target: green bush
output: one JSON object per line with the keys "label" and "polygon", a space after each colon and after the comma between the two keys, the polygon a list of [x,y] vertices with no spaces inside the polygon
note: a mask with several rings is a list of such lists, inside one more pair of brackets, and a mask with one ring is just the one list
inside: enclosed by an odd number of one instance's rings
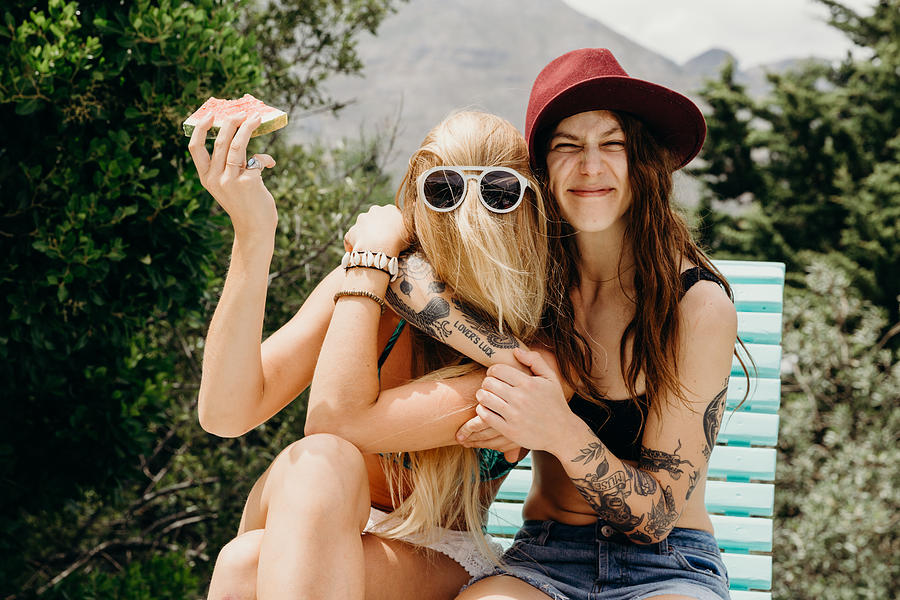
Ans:
{"label": "green bush", "polygon": [[195,597],[200,582],[191,565],[184,558],[180,553],[175,552],[151,557],[145,562],[136,561],[127,564],[121,571],[113,573],[98,571],[88,574],[77,574],[47,596],[61,599],[94,600],[183,600]]}
{"label": "green bush", "polygon": [[0,276],[0,314],[5,315],[0,362],[12,412],[3,421],[0,472],[9,485],[4,504],[40,506],[71,493],[75,487],[106,483],[136,465],[138,455],[153,448],[147,426],[162,417],[167,398],[152,393],[153,374],[171,370],[170,359],[148,356],[134,338],[148,323],[175,324],[197,307],[213,275],[213,259],[222,242],[223,219],[209,216],[212,200],[201,188],[187,160],[180,122],[202,96],[230,95],[259,86],[262,77],[252,38],[238,34],[235,8],[208,0],[194,4],[137,1],[124,8],[51,0],[44,9],[26,10],[27,3],[16,3],[4,13],[5,27],[0,30],[0,49],[8,64],[0,72],[0,116],[5,137],[15,141],[0,162],[3,208],[0,218],[0,250],[5,258]]}
{"label": "green bush", "polygon": [[[393,0],[297,0],[277,3],[202,1],[71,2],[51,0],[40,5],[18,1],[4,3],[0,17],[0,123],[6,142],[0,150],[0,297],[0,358],[7,410],[0,431],[0,475],[4,483],[0,528],[0,597],[186,597],[202,595],[217,549],[233,535],[248,488],[280,448],[302,435],[303,399],[277,419],[238,440],[220,440],[199,429],[195,411],[203,336],[227,267],[231,226],[196,177],[179,124],[206,96],[235,97],[247,91],[286,108],[314,108],[330,101],[318,88],[330,74],[357,72],[356,36],[375,27],[390,9]],[[342,231],[361,203],[387,201],[376,144],[354,144],[334,153],[286,147],[276,135],[255,139],[250,151],[271,151],[279,160],[279,171],[268,174],[282,215],[269,301],[277,308],[268,329],[296,308],[323,272],[333,268]]]}
{"label": "green bush", "polygon": [[786,376],[779,447],[779,462],[776,486],[774,596],[780,598],[834,600],[889,597],[900,576],[900,564],[894,558],[900,554],[897,517],[900,512],[900,369],[897,353],[886,347],[891,335],[900,332],[900,324],[888,329],[885,311],[860,298],[841,269],[815,258],[806,278],[807,291],[790,293],[785,308],[784,352],[792,365]]}

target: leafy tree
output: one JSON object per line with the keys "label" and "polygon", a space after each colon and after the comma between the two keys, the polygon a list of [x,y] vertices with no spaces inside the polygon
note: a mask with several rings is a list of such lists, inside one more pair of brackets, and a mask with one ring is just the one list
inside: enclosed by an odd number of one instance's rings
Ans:
{"label": "leafy tree", "polygon": [[[249,486],[280,447],[302,434],[303,404],[243,439],[224,442],[200,431],[194,411],[204,330],[226,268],[230,225],[197,180],[179,124],[207,96],[232,97],[248,92],[304,111],[331,102],[319,88],[329,73],[353,73],[361,67],[354,48],[359,31],[372,30],[391,9],[392,0],[351,0],[225,3],[215,0],[112,3],[50,0],[38,7],[19,1],[5,3],[0,36],[0,119],[5,140],[0,150],[0,247],[6,259],[0,271],[0,352],[7,410],[0,433],[0,475],[4,483],[0,561],[0,597],[184,597],[187,588],[199,595],[208,578],[211,557],[232,533]],[[295,308],[324,270],[332,267],[342,231],[361,204],[388,200],[378,144],[353,144],[339,151],[294,148],[270,136],[253,141],[278,156],[280,172],[268,174],[281,212],[271,303]],[[198,569],[191,577],[177,575],[187,568]],[[304,54],[290,53],[304,43]]]}
{"label": "leafy tree", "polygon": [[725,68],[719,81],[709,83],[701,93],[714,109],[709,116],[710,141],[703,155],[707,163],[696,171],[711,189],[704,208],[724,200],[746,207],[735,216],[712,215],[704,225],[707,244],[722,253],[786,260],[792,273],[803,269],[803,252],[830,253],[853,273],[853,281],[866,295],[896,318],[900,280],[895,275],[900,267],[900,238],[897,234],[900,197],[896,193],[898,148],[900,131],[900,0],[879,0],[871,16],[862,16],[836,2],[821,0],[831,11],[831,24],[844,32],[860,47],[861,58],[849,57],[837,66],[812,61],[787,74],[769,74],[772,91],[766,98],[754,102],[734,80],[732,67]]}
{"label": "leafy tree", "polygon": [[707,184],[707,196],[702,203],[705,241],[718,256],[752,257],[786,261],[792,286],[786,290],[784,346],[786,361],[776,492],[773,595],[782,598],[884,598],[896,587],[898,542],[896,516],[900,507],[900,451],[896,448],[900,430],[900,374],[898,306],[900,255],[900,77],[900,0],[879,0],[871,16],[862,16],[832,0],[819,0],[831,10],[831,23],[858,44],[861,53],[835,65],[812,61],[787,74],[768,76],[773,89],[767,97],[754,101],[734,80],[732,67],[726,67],[719,81],[708,83],[702,94],[711,106],[709,143],[704,152],[705,164],[696,171]]}

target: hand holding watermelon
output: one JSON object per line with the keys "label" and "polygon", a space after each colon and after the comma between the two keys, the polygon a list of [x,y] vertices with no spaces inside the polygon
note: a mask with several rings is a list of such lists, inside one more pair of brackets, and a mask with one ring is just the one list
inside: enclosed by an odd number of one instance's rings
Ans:
{"label": "hand holding watermelon", "polygon": [[[242,112],[217,120],[211,111],[192,122],[191,138],[188,147],[202,184],[230,216],[237,235],[244,237],[262,235],[269,237],[273,236],[277,222],[277,213],[273,197],[264,184],[261,175],[262,169],[274,167],[275,160],[267,154],[257,154],[251,160],[253,164],[248,164],[246,157],[247,144],[252,134],[260,128],[263,118],[259,111]],[[207,151],[205,143],[207,133],[214,124],[219,126],[211,156]]]}

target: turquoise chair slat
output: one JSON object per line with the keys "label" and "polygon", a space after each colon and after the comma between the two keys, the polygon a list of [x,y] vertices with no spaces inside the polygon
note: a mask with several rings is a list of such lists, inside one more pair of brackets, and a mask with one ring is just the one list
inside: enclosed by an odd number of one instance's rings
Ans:
{"label": "turquoise chair slat", "polygon": [[[738,410],[759,413],[777,413],[780,406],[781,382],[780,378],[751,378],[749,382],[750,393]],[[726,400],[726,409],[730,411],[736,409],[743,399],[749,386],[747,380],[742,374],[730,378]]]}
{"label": "turquoise chair slat", "polygon": [[711,480],[706,483],[705,504],[708,512],[736,516],[760,516],[769,517],[773,516],[774,500],[774,484],[722,481]]}
{"label": "turquoise chair slat", "polygon": [[513,469],[509,474],[502,484],[496,497],[498,500],[523,502],[526,498],[531,485],[531,471],[524,469]]}
{"label": "turquoise chair slat", "polygon": [[768,518],[746,517],[719,515],[710,515],[716,538],[722,551],[743,553],[750,552],[770,552],[772,548],[773,532],[773,521]]}
{"label": "turquoise chair slat", "polygon": [[731,600],[771,600],[772,596],[771,592],[748,591],[740,590],[729,590]]}
{"label": "turquoise chair slat", "polygon": [[491,506],[488,515],[487,528],[487,532],[492,535],[512,536],[516,533],[523,523],[522,510],[522,504],[517,502],[494,502]]}
{"label": "turquoise chair slat", "polygon": [[740,312],[760,312],[781,314],[783,307],[783,284],[767,283],[732,283],[730,279],[736,309]]}
{"label": "turquoise chair slat", "polygon": [[780,344],[782,335],[782,312],[743,312],[739,310],[737,314],[738,320],[738,329],[741,340],[745,343],[764,344]]}
{"label": "turquoise chair slat", "polygon": [[[743,359],[751,376],[763,378],[773,378],[780,377],[781,357],[781,345],[755,344],[745,344],[748,351],[753,360],[753,364],[748,360],[745,351],[739,347],[738,351]],[[737,357],[734,357],[732,364],[731,377],[744,376],[744,371]],[[756,369],[755,373],[753,368],[754,364]]]}
{"label": "turquoise chair slat", "polygon": [[713,450],[708,469],[708,478],[713,479],[722,479],[730,481],[774,481],[775,476],[776,452],[774,448],[751,448],[735,446],[716,446]]}
{"label": "turquoise chair slat", "polygon": [[719,444],[750,446],[776,446],[779,421],[778,414],[768,414],[738,411],[725,413],[722,424],[717,440]]}
{"label": "turquoise chair slat", "polygon": [[722,552],[722,558],[728,571],[731,590],[770,590],[772,581],[772,560],[771,556]]}
{"label": "turquoise chair slat", "polygon": [[762,283],[783,284],[785,276],[785,267],[784,263],[761,261],[723,260],[714,260],[713,263],[730,283]]}

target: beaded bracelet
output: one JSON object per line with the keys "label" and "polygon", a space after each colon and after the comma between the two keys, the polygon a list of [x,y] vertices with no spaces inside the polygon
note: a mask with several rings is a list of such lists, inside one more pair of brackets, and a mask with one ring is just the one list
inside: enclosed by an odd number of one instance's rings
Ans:
{"label": "beaded bracelet", "polygon": [[394,281],[398,274],[398,261],[397,257],[391,257],[382,252],[360,251],[355,250],[350,252],[346,252],[343,257],[340,265],[346,269],[357,267],[370,268],[380,270],[390,275],[390,281]]}
{"label": "beaded bracelet", "polygon": [[384,300],[375,294],[366,290],[343,290],[336,292],[333,298],[334,302],[336,303],[338,299],[345,296],[362,297],[368,298],[378,303],[383,314],[385,310],[385,304]]}

